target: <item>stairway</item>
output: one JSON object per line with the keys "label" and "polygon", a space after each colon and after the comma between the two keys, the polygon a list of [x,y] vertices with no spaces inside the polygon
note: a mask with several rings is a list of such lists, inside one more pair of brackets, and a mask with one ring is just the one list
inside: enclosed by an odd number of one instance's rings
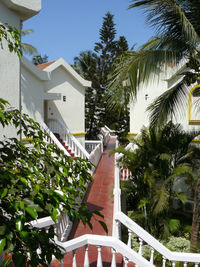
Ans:
{"label": "stairway", "polygon": [[[109,156],[109,151],[115,147],[116,138],[111,136],[109,143],[104,151],[101,159],[94,175],[93,176],[94,180],[92,186],[88,190],[85,200],[87,204],[91,210],[98,210],[105,216],[103,221],[107,224],[108,231],[107,235],[102,227],[98,222],[98,219],[102,219],[96,216],[93,217],[91,222],[93,226],[92,231],[87,225],[86,227],[80,222],[74,223],[69,239],[75,238],[85,234],[92,234],[105,235],[112,236],[113,218],[113,207],[114,201],[113,197],[114,177],[114,156]],[[111,265],[112,258],[111,249],[106,247],[102,247],[102,254],[103,266],[107,267]],[[92,267],[97,265],[97,250],[96,246],[89,245],[89,254],[90,266]],[[77,267],[83,266],[85,253],[83,248],[77,249],[76,263],[77,261]],[[64,267],[72,267],[73,256],[71,252],[64,256]],[[117,267],[123,267],[123,260],[121,255],[117,255],[116,259]],[[56,260],[54,260],[51,265],[53,267],[57,267],[62,265]],[[129,267],[132,265],[128,265]]]}
{"label": "stairway", "polygon": [[67,151],[73,159],[75,156],[75,155],[70,148],[66,145],[65,145],[64,141],[63,141],[58,133],[53,133],[56,137],[58,140]]}

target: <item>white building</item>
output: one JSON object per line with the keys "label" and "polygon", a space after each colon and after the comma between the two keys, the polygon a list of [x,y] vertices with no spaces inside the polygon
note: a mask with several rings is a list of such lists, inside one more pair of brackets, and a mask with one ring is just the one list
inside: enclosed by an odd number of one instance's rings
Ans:
{"label": "white building", "polygon": [[[174,68],[170,68],[167,74],[162,73],[159,77],[157,77],[153,80],[146,84],[141,85],[141,87],[138,93],[136,101],[130,103],[130,130],[129,135],[135,136],[139,133],[143,126],[149,127],[149,113],[147,110],[147,108],[153,101],[167,90],[172,87],[183,78],[179,74],[186,70],[185,62],[182,62],[179,66]],[[181,112],[177,112],[175,117],[173,119],[174,123],[181,123],[184,130],[194,130],[194,129],[198,130],[200,122],[200,118],[196,105],[197,99],[200,95],[198,91],[199,85],[196,84],[185,90],[188,90],[188,97],[185,98]]]}
{"label": "white building", "polygon": [[60,123],[68,127],[71,133],[84,145],[85,135],[85,89],[91,86],[91,82],[85,80],[66,62],[61,58],[55,61],[50,62],[35,66],[24,57],[22,59],[21,81],[22,89],[22,109],[23,113],[26,113],[35,120],[41,124],[44,121],[50,128],[53,132],[52,126],[53,128],[52,122]]}
{"label": "white building", "polygon": [[[12,107],[20,109],[21,104],[20,103],[20,60],[15,53],[10,53],[7,46],[6,40],[3,45],[3,49],[0,48],[0,79],[1,83],[0,90],[0,98],[2,98],[9,101]],[[14,27],[17,27],[20,31],[21,27],[21,23],[31,17],[35,15],[40,11],[41,7],[41,0],[31,0],[27,1],[23,0],[0,0],[0,24],[5,24],[6,23]],[[0,135],[7,134],[9,131],[10,136],[14,136],[15,132],[14,130],[5,130],[1,129]]]}

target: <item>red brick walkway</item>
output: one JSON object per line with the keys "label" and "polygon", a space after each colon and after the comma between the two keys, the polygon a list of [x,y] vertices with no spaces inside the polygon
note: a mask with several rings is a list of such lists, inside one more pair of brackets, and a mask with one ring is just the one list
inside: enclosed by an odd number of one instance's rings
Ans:
{"label": "red brick walkway", "polygon": [[[93,226],[92,230],[87,226],[85,227],[81,222],[76,225],[74,224],[71,234],[69,239],[80,236],[85,234],[112,235],[113,213],[113,208],[114,200],[113,196],[114,176],[114,156],[109,156],[109,151],[115,147],[116,137],[111,137],[109,142],[103,154],[96,171],[94,175],[94,180],[92,185],[88,193],[86,201],[91,210],[97,210],[101,212],[104,216],[104,222],[106,223],[108,230],[107,234],[102,227],[98,222],[98,219],[102,219],[100,217],[96,216],[92,218],[91,222]],[[111,249],[106,247],[102,249],[102,254],[103,266],[110,266],[112,257],[111,253]],[[94,246],[89,246],[89,252],[90,266],[96,266],[97,254],[97,248]],[[84,258],[84,248],[77,249],[77,267],[83,266]],[[72,267],[72,257],[71,252],[65,256],[64,265],[66,267]],[[60,266],[59,262],[54,261],[51,267],[56,267]],[[118,261],[118,266],[122,266],[121,264],[122,260],[121,257],[117,257]]]}

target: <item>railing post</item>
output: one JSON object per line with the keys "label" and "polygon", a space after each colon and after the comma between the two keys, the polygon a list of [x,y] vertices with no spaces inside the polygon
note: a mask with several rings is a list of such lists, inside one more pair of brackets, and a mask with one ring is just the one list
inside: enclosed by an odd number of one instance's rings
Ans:
{"label": "railing post", "polygon": [[88,245],[86,245],[85,248],[85,254],[84,263],[84,267],[89,267],[89,262],[88,249]]}
{"label": "railing post", "polygon": [[129,228],[128,231],[128,240],[127,244],[131,249],[131,242],[132,232]]}
{"label": "railing post", "polygon": [[[61,260],[61,267],[64,267],[64,256]],[[65,255],[66,255],[66,254],[65,253]]]}
{"label": "railing post", "polygon": [[167,258],[163,257],[163,263],[162,267],[165,267],[166,265],[166,259]]}
{"label": "railing post", "polygon": [[77,267],[76,260],[76,250],[73,250],[73,260],[72,267]]}
{"label": "railing post", "polygon": [[125,257],[123,257],[123,260],[125,264],[124,267],[128,267],[128,264],[129,260]]}
{"label": "railing post", "polygon": [[115,235],[114,236],[118,239],[120,239],[120,231],[119,226],[120,228],[120,222],[117,220],[116,219],[114,223],[115,225],[114,229],[115,227]]}
{"label": "railing post", "polygon": [[120,232],[119,230],[120,224],[115,221],[115,215],[116,213],[121,211],[121,197],[120,180],[120,173],[119,166],[117,164],[117,159],[116,161],[117,154],[115,154],[115,173],[114,190],[114,213],[113,230],[113,236],[114,236],[119,239],[120,237]]}
{"label": "railing post", "polygon": [[143,241],[140,237],[139,240],[139,253],[138,251],[139,255],[143,256],[142,255],[142,251]]}
{"label": "railing post", "polygon": [[98,267],[103,267],[102,263],[101,250],[101,246],[97,246],[98,252],[97,266]]}
{"label": "railing post", "polygon": [[112,249],[112,260],[111,267],[116,267],[116,253],[115,249]]}
{"label": "railing post", "polygon": [[151,246],[151,252],[150,263],[152,263],[153,265],[154,259],[154,250]]}

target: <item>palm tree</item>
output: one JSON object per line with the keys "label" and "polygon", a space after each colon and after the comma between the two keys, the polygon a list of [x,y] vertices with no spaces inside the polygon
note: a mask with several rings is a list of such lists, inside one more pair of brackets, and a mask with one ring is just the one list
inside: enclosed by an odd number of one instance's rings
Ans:
{"label": "palm tree", "polygon": [[131,210],[133,210],[134,219],[138,220],[146,229],[148,231],[158,237],[169,235],[169,224],[175,220],[170,220],[172,215],[172,203],[174,197],[178,197],[183,200],[184,198],[183,192],[181,193],[174,192],[173,187],[174,181],[177,177],[182,178],[195,179],[192,170],[200,156],[196,147],[190,147],[191,142],[197,133],[195,132],[187,133],[182,130],[179,124],[175,125],[171,122],[170,122],[157,131],[153,128],[149,129],[145,128],[141,131],[141,135],[133,141],[137,147],[133,152],[122,149],[118,150],[124,154],[121,164],[133,173],[131,180],[128,184],[129,196],[131,200]]}
{"label": "palm tree", "polygon": [[[188,93],[188,86],[200,77],[199,68],[199,55],[198,48],[200,41],[200,19],[199,15],[200,5],[200,0],[168,0],[164,1],[160,0],[133,0],[129,8],[141,7],[147,13],[147,20],[156,30],[156,35],[137,51],[130,51],[124,54],[120,62],[116,67],[113,77],[111,88],[116,88],[116,91],[121,89],[118,85],[123,81],[128,80],[131,86],[131,93],[134,98],[136,96],[141,82],[147,82],[151,78],[155,78],[156,75],[166,71],[171,64],[178,64],[183,58],[187,58],[187,66],[192,70],[182,74],[182,79],[180,83],[163,94],[154,102],[150,108],[151,112],[151,118],[154,125],[158,125],[166,121],[167,118],[175,114],[175,111],[180,110],[183,102]],[[194,200],[193,221],[191,237],[191,249],[196,248],[200,221],[199,198],[200,200],[200,170],[197,182]]]}
{"label": "palm tree", "polygon": [[[22,49],[23,53],[27,54],[28,55],[32,55],[38,53],[37,48],[36,49],[33,45],[26,43],[22,43]],[[21,36],[25,36],[33,33],[34,31],[31,29],[25,29],[27,30],[22,30],[21,32]]]}

